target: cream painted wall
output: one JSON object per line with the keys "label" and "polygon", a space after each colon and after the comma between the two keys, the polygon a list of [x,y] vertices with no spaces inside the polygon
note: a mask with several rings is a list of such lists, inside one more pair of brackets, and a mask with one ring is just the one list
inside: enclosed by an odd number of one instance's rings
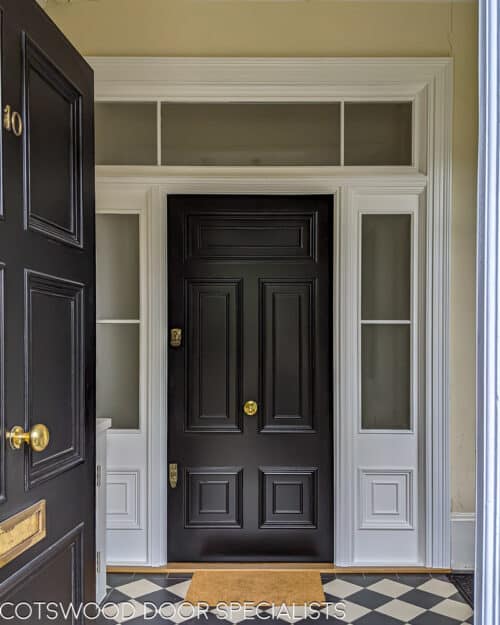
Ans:
{"label": "cream painted wall", "polygon": [[85,55],[197,56],[453,56],[455,60],[453,207],[452,237],[451,404],[452,508],[455,512],[474,511],[475,369],[475,199],[476,195],[477,79],[477,9],[475,4],[462,2],[422,3],[337,2],[330,0],[261,1],[239,0],[90,0],[72,5],[61,5],[49,0],[48,12],[79,50]]}

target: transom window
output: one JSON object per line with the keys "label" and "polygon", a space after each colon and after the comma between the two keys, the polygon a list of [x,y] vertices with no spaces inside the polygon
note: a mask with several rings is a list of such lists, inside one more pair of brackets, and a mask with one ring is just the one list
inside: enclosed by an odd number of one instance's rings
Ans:
{"label": "transom window", "polygon": [[336,101],[329,102],[97,102],[96,107],[96,165],[175,166],[373,166],[410,167],[414,165],[413,101]]}

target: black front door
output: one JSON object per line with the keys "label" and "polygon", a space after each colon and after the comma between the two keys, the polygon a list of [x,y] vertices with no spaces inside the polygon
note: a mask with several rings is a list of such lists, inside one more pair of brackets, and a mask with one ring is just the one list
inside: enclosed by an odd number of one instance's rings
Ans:
{"label": "black front door", "polygon": [[[67,606],[95,599],[94,492],[95,373],[93,107],[93,72],[34,0],[0,0],[1,39],[2,165],[0,235],[0,475],[0,605],[4,606],[0,621],[16,623],[49,623],[45,607],[49,601]],[[84,623],[82,615],[64,620],[60,615],[54,622]],[[29,603],[18,611],[18,618],[8,604]]]}
{"label": "black front door", "polygon": [[[168,539],[169,561],[331,561],[333,537],[332,516],[332,445],[331,348],[332,310],[331,267],[332,197],[323,196],[170,196],[168,201],[169,317],[169,460]],[[175,328],[182,330],[180,345],[175,340]],[[171,464],[177,464],[178,478],[176,483]]]}

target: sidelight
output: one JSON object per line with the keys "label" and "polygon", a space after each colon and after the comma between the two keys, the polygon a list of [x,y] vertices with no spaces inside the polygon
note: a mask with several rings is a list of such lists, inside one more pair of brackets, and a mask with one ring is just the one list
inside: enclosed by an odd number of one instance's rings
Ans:
{"label": "sidelight", "polygon": [[363,214],[362,218],[361,255],[361,410],[363,429],[406,430],[411,428],[411,331],[412,327],[411,298],[412,283],[411,276],[412,216],[407,214]]}
{"label": "sidelight", "polygon": [[138,214],[97,214],[96,219],[96,254],[97,366],[97,395],[96,408],[98,417],[112,417],[112,428],[125,429],[139,429],[140,345],[140,235],[139,218]]}

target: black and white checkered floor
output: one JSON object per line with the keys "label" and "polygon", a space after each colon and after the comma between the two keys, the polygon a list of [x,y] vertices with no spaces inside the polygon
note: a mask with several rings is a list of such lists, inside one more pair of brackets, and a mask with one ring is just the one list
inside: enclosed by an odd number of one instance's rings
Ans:
{"label": "black and white checkered floor", "polygon": [[167,624],[247,625],[251,622],[255,625],[262,619],[264,625],[286,625],[292,623],[300,623],[374,625],[461,625],[473,623],[473,612],[446,576],[436,575],[321,575],[327,601],[331,605],[341,603],[345,604],[345,618],[337,619],[335,610],[330,608],[321,612],[309,613],[299,605],[285,610],[284,606],[258,610],[258,614],[226,606],[218,609],[206,609],[197,615],[193,614],[193,607],[183,603],[192,576],[187,574],[145,575],[109,574],[108,579],[108,594],[102,606],[103,611],[100,618],[93,623],[112,625],[124,623],[131,625],[150,623],[154,625]]}

